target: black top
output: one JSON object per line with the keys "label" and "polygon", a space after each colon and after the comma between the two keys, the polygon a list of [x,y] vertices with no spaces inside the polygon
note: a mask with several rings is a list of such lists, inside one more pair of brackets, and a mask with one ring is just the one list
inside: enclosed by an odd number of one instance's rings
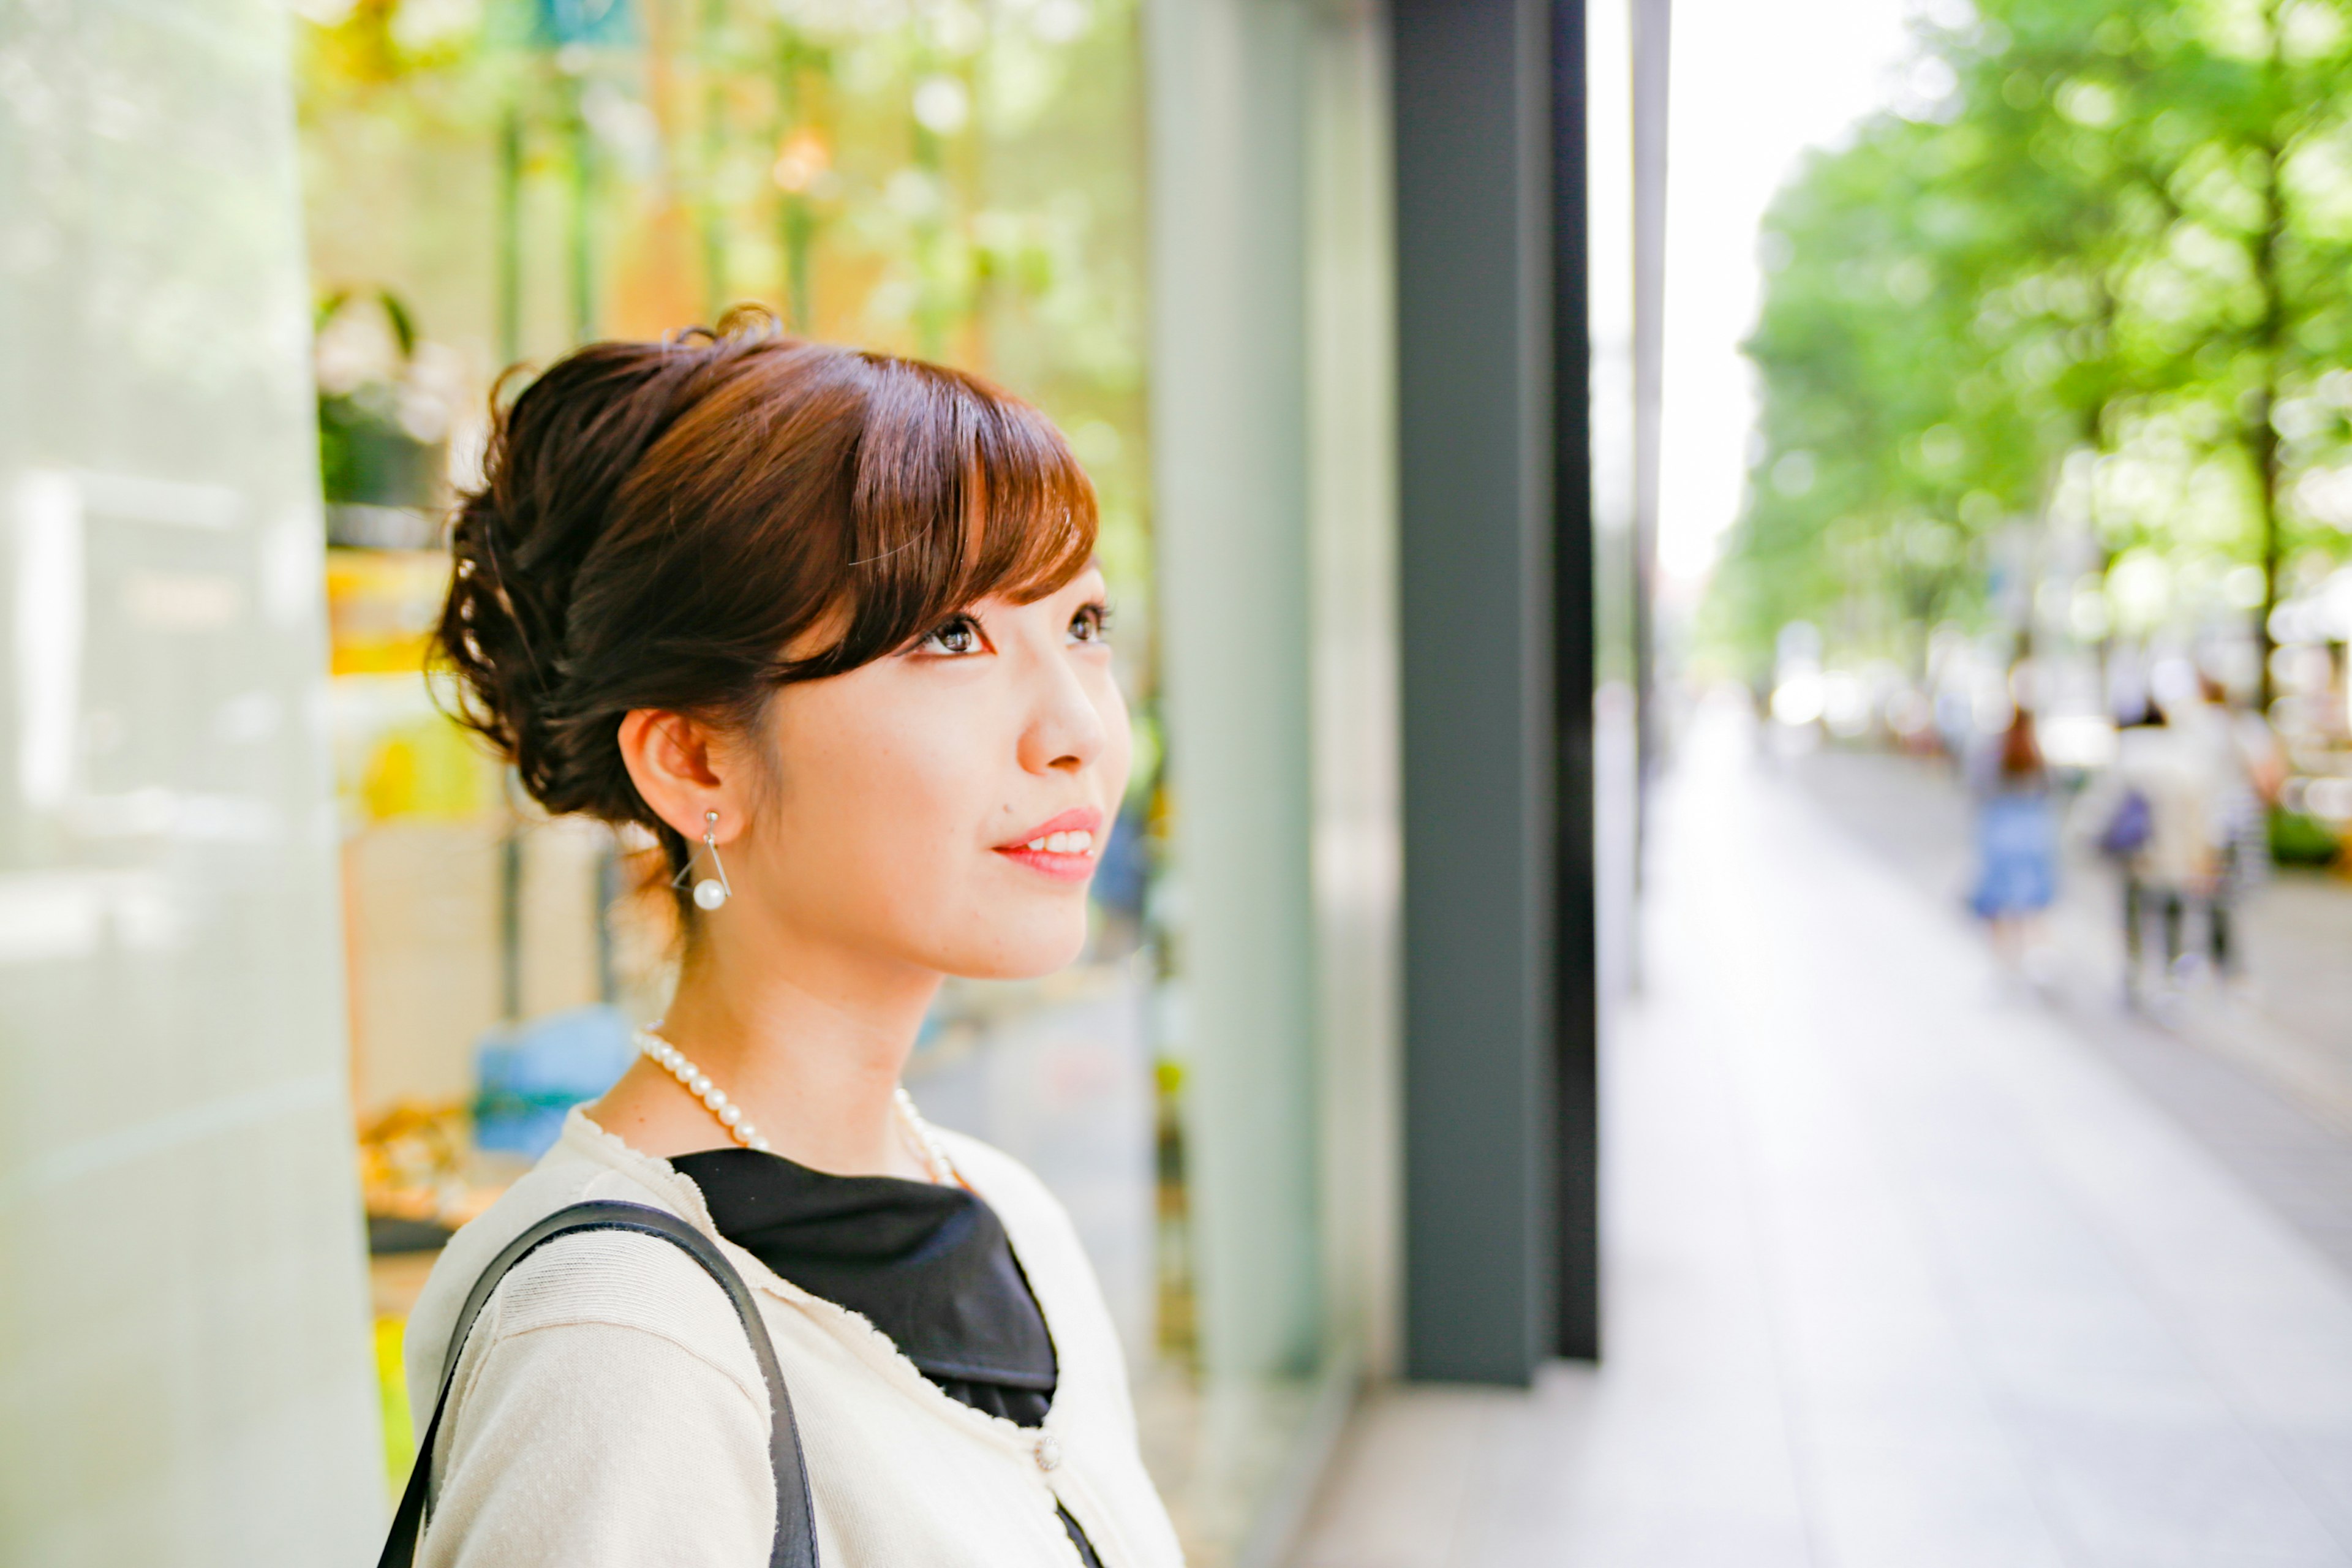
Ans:
{"label": "black top", "polygon": [[[698,1186],[719,1232],[797,1287],[863,1315],[935,1384],[961,1403],[1027,1427],[1043,1424],[1057,1384],[1057,1362],[1045,1321],[993,1209],[969,1189],[887,1177],[849,1177],[817,1172],[777,1155],[737,1148],[687,1154],[669,1163]],[[1060,1516],[1087,1568],[1099,1568],[1099,1561],[1066,1509]]]}

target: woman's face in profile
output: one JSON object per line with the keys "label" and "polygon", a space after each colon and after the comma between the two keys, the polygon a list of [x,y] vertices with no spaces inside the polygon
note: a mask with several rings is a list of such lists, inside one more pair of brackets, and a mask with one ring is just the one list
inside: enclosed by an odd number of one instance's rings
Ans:
{"label": "woman's face in profile", "polygon": [[766,733],[774,781],[742,840],[728,849],[740,892],[772,893],[773,917],[803,939],[971,978],[1021,978],[1047,973],[1076,958],[1087,934],[1087,893],[1128,781],[1132,736],[1106,637],[1105,582],[1092,566],[1066,586],[1030,605],[992,598],[971,607],[909,647],[837,677],[786,686],[774,696]]}

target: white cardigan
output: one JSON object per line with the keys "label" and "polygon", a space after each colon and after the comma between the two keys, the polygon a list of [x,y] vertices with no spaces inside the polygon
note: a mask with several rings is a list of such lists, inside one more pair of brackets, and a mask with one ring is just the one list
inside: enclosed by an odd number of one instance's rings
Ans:
{"label": "white cardigan", "polygon": [[[433,1568],[720,1568],[765,1564],[774,1528],[766,1391],[751,1347],[722,1290],[682,1251],[652,1237],[607,1231],[562,1238],[517,1266],[483,1310],[466,1345],[434,1458],[436,1491],[417,1561]],[[804,1447],[824,1568],[1073,1568],[1079,1558],[1056,1514],[1057,1501],[1078,1521],[1106,1568],[1180,1568],[1182,1554],[1140,1459],[1122,1355],[1097,1283],[1064,1211],[1029,1172],[986,1144],[941,1131],[957,1169],[999,1214],[1055,1346],[1059,1384],[1043,1428],[1023,1428],[949,1398],[860,1315],[802,1291],[731,1243],[719,1242],[758,1299],[782,1369]],[[405,1358],[418,1426],[431,1410],[455,1317],[478,1273],[510,1239],[547,1215],[580,1200],[621,1200],[667,1208],[719,1239],[698,1188],[664,1161],[640,1153],[575,1111],[541,1164],[449,1243],[409,1320]]]}

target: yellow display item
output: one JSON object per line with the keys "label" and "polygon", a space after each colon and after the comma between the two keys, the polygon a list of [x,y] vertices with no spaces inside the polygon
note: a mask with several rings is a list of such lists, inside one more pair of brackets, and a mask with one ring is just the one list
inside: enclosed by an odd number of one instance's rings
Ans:
{"label": "yellow display item", "polygon": [[451,563],[446,552],[338,549],[328,551],[327,584],[331,671],[334,675],[370,674],[421,675],[449,579]]}
{"label": "yellow display item", "polygon": [[397,1499],[404,1486],[414,1459],[416,1442],[404,1363],[405,1316],[379,1316],[373,1321],[373,1354],[379,1386],[386,1481],[389,1495]]}
{"label": "yellow display item", "polygon": [[379,735],[357,792],[370,821],[416,818],[449,821],[472,819],[492,805],[495,774],[466,731],[438,714]]}

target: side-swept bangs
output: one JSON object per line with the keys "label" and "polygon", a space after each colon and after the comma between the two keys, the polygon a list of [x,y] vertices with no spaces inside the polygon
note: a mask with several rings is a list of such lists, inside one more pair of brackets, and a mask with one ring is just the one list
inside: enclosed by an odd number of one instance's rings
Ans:
{"label": "side-swept bangs", "polygon": [[[1027,603],[1066,586],[1093,558],[1098,519],[1093,487],[1059,431],[1035,408],[973,375],[919,362],[779,338],[712,345],[706,384],[651,446],[618,493],[612,528],[585,564],[568,640],[578,655],[643,658],[650,643],[656,668],[683,659],[737,692],[842,673],[903,648],[964,607],[995,595]],[[625,599],[644,620],[628,627],[619,611]]]}
{"label": "side-swept bangs", "polygon": [[864,433],[856,449],[845,511],[848,563],[836,612],[848,611],[840,641],[805,663],[811,675],[854,668],[929,632],[956,610],[992,596],[1026,604],[1060,589],[1085,569],[1094,552],[1098,522],[1094,489],[1058,430],[1035,409],[972,376],[915,362],[859,355],[867,386]]}

